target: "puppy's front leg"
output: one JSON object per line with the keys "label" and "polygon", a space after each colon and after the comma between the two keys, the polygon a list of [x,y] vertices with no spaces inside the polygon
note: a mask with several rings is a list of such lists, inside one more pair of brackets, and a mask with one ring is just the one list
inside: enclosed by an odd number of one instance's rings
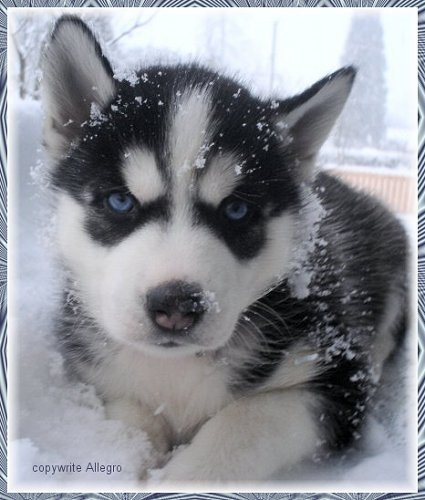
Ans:
{"label": "puppy's front leg", "polygon": [[252,481],[264,479],[283,467],[291,465],[308,456],[312,456],[318,440],[318,434],[314,420],[309,407],[314,396],[307,391],[293,390],[270,392],[235,401],[209,420],[195,436],[191,444],[173,457],[163,470],[163,479],[168,482],[189,480],[219,482],[248,480]]}

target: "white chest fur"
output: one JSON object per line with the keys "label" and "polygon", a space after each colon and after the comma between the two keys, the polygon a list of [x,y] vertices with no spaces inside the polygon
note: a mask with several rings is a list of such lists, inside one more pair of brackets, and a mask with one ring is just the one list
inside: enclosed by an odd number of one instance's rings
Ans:
{"label": "white chest fur", "polygon": [[130,347],[121,347],[108,357],[106,361],[96,368],[92,368],[89,377],[106,400],[120,399],[136,401],[146,407],[155,415],[161,415],[178,441],[191,434],[202,423],[231,401],[231,397],[226,384],[227,369],[222,363],[215,363],[205,356],[185,356],[174,358],[151,356]]}

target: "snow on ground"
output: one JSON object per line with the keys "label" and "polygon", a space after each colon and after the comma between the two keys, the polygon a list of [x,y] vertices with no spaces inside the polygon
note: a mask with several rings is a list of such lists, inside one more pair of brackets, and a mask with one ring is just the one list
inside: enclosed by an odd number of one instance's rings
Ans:
{"label": "snow on ground", "polygon": [[[134,491],[142,488],[137,483],[138,474],[150,465],[151,447],[142,430],[128,428],[120,422],[106,419],[102,404],[91,386],[66,381],[61,356],[56,352],[52,335],[54,313],[60,291],[60,271],[55,264],[54,247],[45,243],[50,241],[49,232],[54,223],[49,206],[49,194],[40,195],[31,176],[31,170],[40,179],[40,169],[46,162],[40,147],[41,114],[39,104],[28,100],[15,102],[17,111],[11,121],[19,134],[18,142],[12,143],[11,164],[15,171],[10,172],[11,194],[11,271],[9,275],[11,294],[9,325],[11,394],[9,412],[10,431],[9,450],[9,489],[24,491]],[[367,429],[354,450],[326,463],[306,463],[276,476],[268,489],[272,491],[409,491],[416,474],[416,444],[412,435],[415,431],[415,379],[407,369],[415,355],[413,338],[410,362],[401,359],[394,370],[386,375],[386,383],[376,399],[374,415],[370,419]],[[82,472],[59,472],[52,470],[54,464],[82,466]],[[96,471],[97,464],[120,466],[120,471]],[[48,464],[51,470],[39,471]],[[406,386],[412,397],[406,398]],[[93,469],[85,471],[90,462]],[[265,491],[264,485],[258,489]]]}

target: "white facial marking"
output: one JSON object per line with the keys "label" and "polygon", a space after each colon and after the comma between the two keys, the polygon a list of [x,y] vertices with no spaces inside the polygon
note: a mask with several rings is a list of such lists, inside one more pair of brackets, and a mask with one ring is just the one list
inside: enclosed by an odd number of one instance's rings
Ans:
{"label": "white facial marking", "polygon": [[267,242],[265,246],[257,257],[246,264],[245,272],[250,278],[246,285],[247,289],[246,293],[249,297],[248,302],[249,304],[257,300],[266,292],[268,287],[274,285],[278,282],[288,273],[295,234],[294,216],[288,212],[271,220],[268,224],[268,233]]}
{"label": "white facial marking", "polygon": [[150,202],[155,200],[166,193],[165,185],[158,168],[154,155],[146,149],[135,146],[125,152],[122,166],[122,170],[126,184],[134,196],[142,203]]}
{"label": "white facial marking", "polygon": [[202,200],[216,206],[225,198],[231,194],[235,188],[239,179],[236,167],[238,164],[237,160],[232,154],[224,154],[213,158],[207,170],[200,180],[199,191],[199,195]]}
{"label": "white facial marking", "polygon": [[62,194],[58,201],[58,241],[62,256],[64,258],[68,268],[71,272],[75,281],[74,284],[78,289],[81,296],[94,314],[100,313],[102,306],[102,297],[99,291],[102,287],[105,274],[103,266],[109,252],[109,250],[95,243],[88,235],[84,228],[84,220],[85,214],[82,206],[68,195]]}
{"label": "white facial marking", "polygon": [[172,172],[173,182],[174,214],[178,217],[183,213],[188,212],[186,209],[190,200],[190,194],[194,187],[196,172],[205,167],[205,160],[211,146],[211,126],[210,122],[211,110],[210,97],[208,91],[202,88],[193,88],[177,96],[174,105],[175,113],[171,118],[171,123],[168,146],[170,153],[170,167]]}
{"label": "white facial marking", "polygon": [[208,147],[209,123],[211,104],[209,94],[205,89],[199,88],[194,88],[176,97],[175,104],[175,113],[172,119],[171,131],[169,137],[169,148],[171,152],[171,165],[173,170],[180,173],[195,168],[202,168],[202,155]]}

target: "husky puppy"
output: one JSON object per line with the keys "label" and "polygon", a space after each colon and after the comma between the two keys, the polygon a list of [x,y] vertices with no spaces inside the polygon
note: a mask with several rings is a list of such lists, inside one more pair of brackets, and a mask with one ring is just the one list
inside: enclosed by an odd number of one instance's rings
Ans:
{"label": "husky puppy", "polygon": [[238,82],[196,65],[156,66],[147,68],[119,82],[90,29],[76,17],[64,16],[56,24],[44,60],[43,93],[46,116],[44,141],[52,159],[51,180],[57,195],[58,243],[67,278],[62,308],[58,316],[57,335],[69,373],[96,387],[109,416],[142,428],[163,458],[178,444],[187,444],[173,453],[162,469],[162,480],[231,481],[262,480],[307,458],[348,447],[360,434],[367,404],[385,363],[403,336],[407,306],[406,275],[407,260],[406,239],[399,222],[381,205],[325,173],[314,173],[315,158],[349,96],[356,70],[347,66],[321,80],[302,93],[286,100],[261,100]]}

